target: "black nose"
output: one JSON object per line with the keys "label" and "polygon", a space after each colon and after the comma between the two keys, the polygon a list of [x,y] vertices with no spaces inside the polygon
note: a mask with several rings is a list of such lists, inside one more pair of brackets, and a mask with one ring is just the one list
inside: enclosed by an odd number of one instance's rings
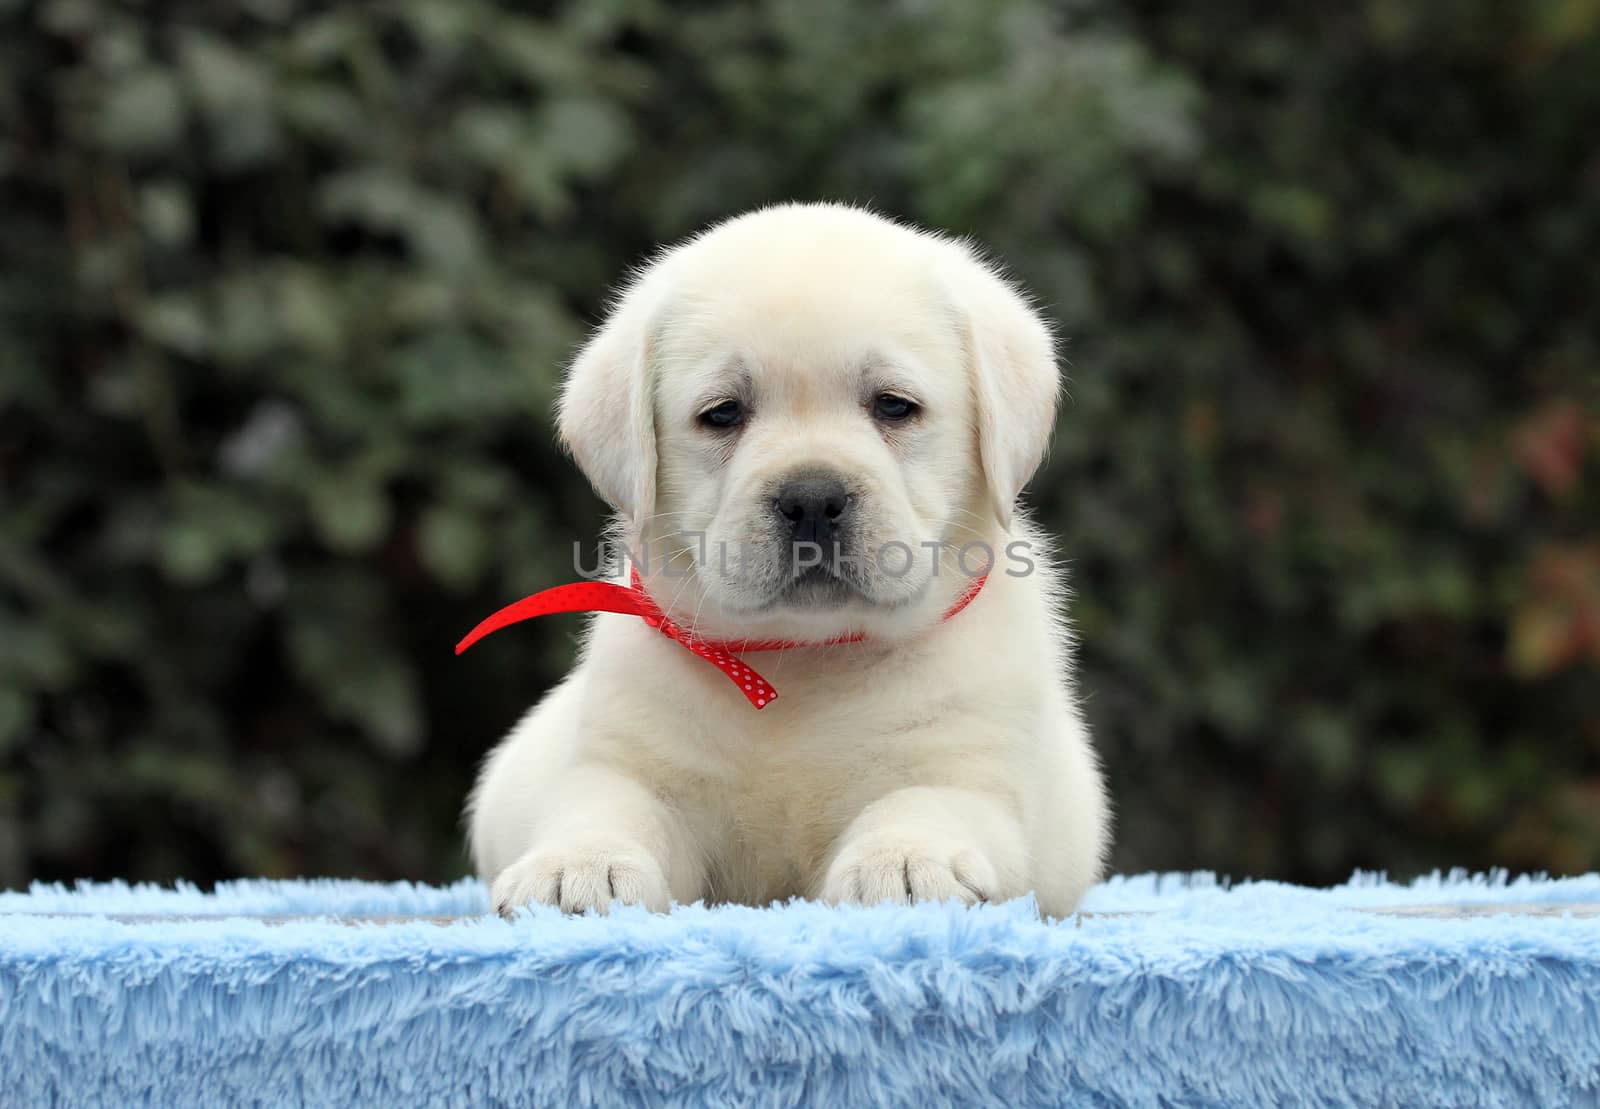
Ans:
{"label": "black nose", "polygon": [[841,478],[830,475],[809,474],[791,478],[782,485],[773,501],[773,510],[791,525],[793,540],[797,542],[831,543],[835,540],[848,515],[853,500]]}

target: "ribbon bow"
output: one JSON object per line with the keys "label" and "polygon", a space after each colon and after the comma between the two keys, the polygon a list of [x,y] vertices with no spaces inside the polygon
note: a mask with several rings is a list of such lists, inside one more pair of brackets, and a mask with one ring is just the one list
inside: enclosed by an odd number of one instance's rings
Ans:
{"label": "ribbon bow", "polygon": [[[861,632],[812,643],[786,640],[708,640],[697,637],[667,617],[646,592],[636,569],[632,570],[630,586],[600,582],[580,582],[550,588],[510,604],[482,621],[454,647],[458,656],[486,636],[509,625],[541,616],[578,612],[605,612],[637,616],[650,626],[716,667],[737,686],[753,707],[761,710],[778,697],[777,690],[739,657],[743,653],[858,643],[867,637]],[[986,582],[986,576],[975,578],[941,619],[949,620],[970,604]]]}

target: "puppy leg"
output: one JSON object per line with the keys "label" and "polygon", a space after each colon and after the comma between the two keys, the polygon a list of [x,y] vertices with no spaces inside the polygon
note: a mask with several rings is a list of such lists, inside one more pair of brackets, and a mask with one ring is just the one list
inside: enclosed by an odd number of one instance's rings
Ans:
{"label": "puppy leg", "polygon": [[559,906],[564,912],[579,913],[592,909],[605,913],[613,901],[641,904],[655,911],[666,911],[673,902],[689,903],[702,897],[705,870],[695,843],[681,817],[636,780],[602,766],[582,765],[565,770],[543,795],[549,808],[539,816],[529,849],[493,879],[490,899],[502,916],[529,902]]}
{"label": "puppy leg", "polygon": [[823,900],[835,903],[908,903],[920,900],[957,900],[967,903],[1008,899],[1027,891],[1027,855],[1022,823],[1001,800],[974,791],[941,787],[908,787],[891,792],[866,807],[844,832],[816,890]]}

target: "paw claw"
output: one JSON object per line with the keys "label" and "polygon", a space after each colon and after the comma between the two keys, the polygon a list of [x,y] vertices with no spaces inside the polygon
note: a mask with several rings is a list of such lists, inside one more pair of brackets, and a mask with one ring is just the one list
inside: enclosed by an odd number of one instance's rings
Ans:
{"label": "paw claw", "polygon": [[666,911],[671,901],[664,872],[654,858],[640,848],[627,846],[617,847],[534,849],[511,865],[493,881],[492,900],[498,914],[509,919],[525,904],[543,904],[558,907],[572,915],[592,910],[605,914],[614,901],[642,904],[656,911]]}
{"label": "paw claw", "polygon": [[958,901],[969,905],[988,900],[997,883],[994,868],[982,854],[966,846],[954,848],[932,843],[871,843],[845,846],[831,866],[823,884],[822,899],[834,903],[878,904],[883,903],[908,904],[920,901]]}

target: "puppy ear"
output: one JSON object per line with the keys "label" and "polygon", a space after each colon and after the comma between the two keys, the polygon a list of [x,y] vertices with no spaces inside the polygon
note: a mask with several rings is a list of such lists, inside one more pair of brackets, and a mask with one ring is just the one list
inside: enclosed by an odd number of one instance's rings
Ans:
{"label": "puppy ear", "polygon": [[1054,425],[1060,382],[1051,330],[1021,293],[969,249],[954,288],[965,322],[975,392],[978,447],[992,512],[1002,528],[1009,529],[1019,493],[1043,460]]}
{"label": "puppy ear", "polygon": [[657,460],[652,377],[649,367],[650,316],[643,290],[636,286],[620,298],[604,325],[594,334],[569,367],[560,397],[557,422],[560,439],[599,494],[618,511],[639,525],[654,513]]}

